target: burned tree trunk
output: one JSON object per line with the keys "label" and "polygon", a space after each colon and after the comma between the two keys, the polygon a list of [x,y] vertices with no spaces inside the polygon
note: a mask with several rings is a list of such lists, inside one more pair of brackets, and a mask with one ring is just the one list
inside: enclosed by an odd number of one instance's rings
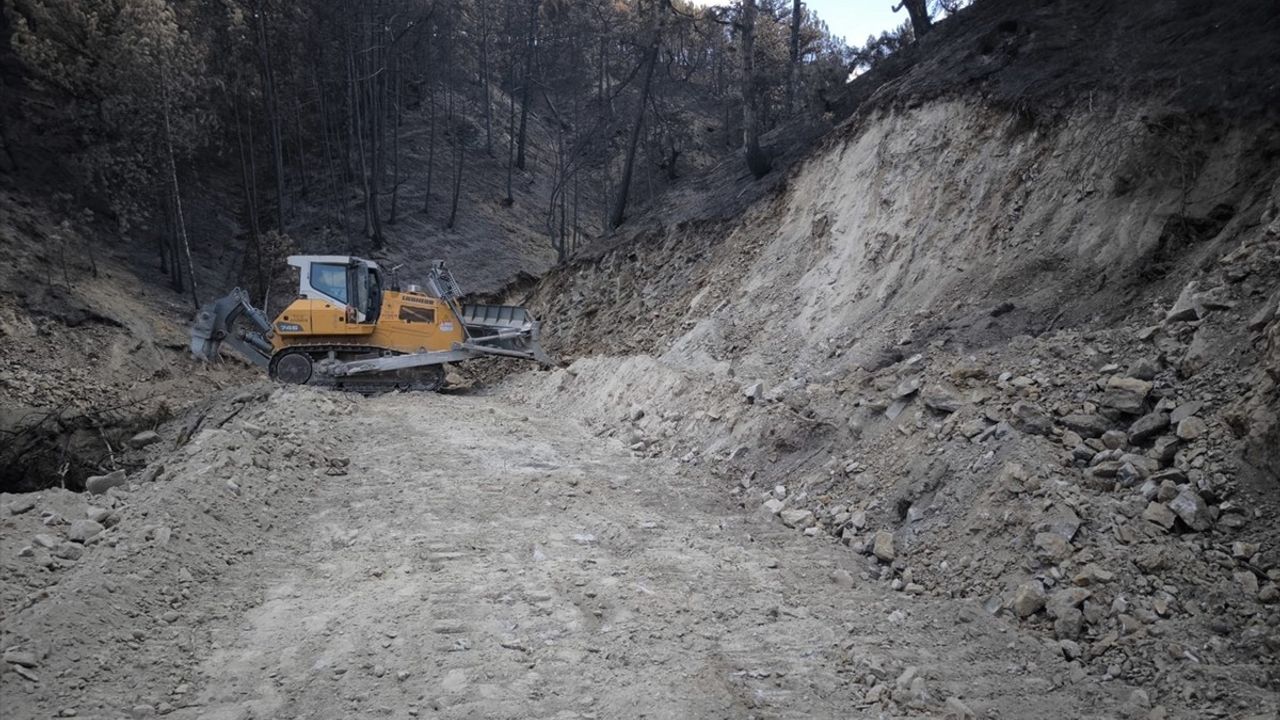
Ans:
{"label": "burned tree trunk", "polygon": [[891,9],[896,12],[904,7],[907,9],[915,38],[917,41],[930,31],[932,27],[932,23],[927,6],[927,0],[903,0]]}
{"label": "burned tree trunk", "polygon": [[743,115],[744,151],[747,165],[754,177],[761,178],[771,170],[772,160],[768,153],[759,145],[760,121],[759,98],[754,57],[754,46],[757,9],[755,0],[743,0],[742,9],[741,35]]}
{"label": "burned tree trunk", "polygon": [[625,219],[625,212],[638,148],[653,75],[661,42],[660,32],[656,29],[646,55],[644,77],[636,113],[636,119],[633,125],[619,186],[618,196],[609,220],[610,229],[620,226]]}

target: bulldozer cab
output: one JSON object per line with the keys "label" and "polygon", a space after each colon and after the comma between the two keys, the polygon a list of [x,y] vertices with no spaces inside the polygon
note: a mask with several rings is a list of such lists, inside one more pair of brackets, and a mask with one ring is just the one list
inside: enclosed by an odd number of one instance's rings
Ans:
{"label": "bulldozer cab", "polygon": [[324,300],[346,308],[356,323],[375,323],[381,310],[383,285],[380,269],[374,262],[351,256],[291,256],[287,259],[290,265],[299,268],[299,297]]}

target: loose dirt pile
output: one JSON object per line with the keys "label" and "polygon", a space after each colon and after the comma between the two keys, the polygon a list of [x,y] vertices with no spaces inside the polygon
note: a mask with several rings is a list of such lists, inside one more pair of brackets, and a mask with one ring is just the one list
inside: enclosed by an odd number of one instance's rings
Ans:
{"label": "loose dirt pile", "polygon": [[[146,466],[135,474],[120,472],[89,480],[90,493],[75,493],[60,489],[14,495],[0,493],[0,568],[5,578],[0,617],[0,644],[4,649],[3,707],[14,717],[86,715],[123,716],[139,704],[164,713],[186,703],[193,679],[190,666],[195,653],[207,647],[209,626],[256,603],[253,582],[229,583],[227,577],[238,564],[253,564],[274,531],[295,519],[316,484],[345,473],[350,460],[330,450],[349,439],[342,429],[329,426],[335,417],[353,411],[356,400],[339,395],[326,396],[263,386],[207,403],[145,439],[134,460]],[[122,694],[139,700],[123,703]]]}
{"label": "loose dirt pile", "polygon": [[535,294],[563,356],[582,358],[548,378],[512,382],[513,393],[539,406],[588,415],[600,434],[618,437],[637,455],[672,456],[721,476],[747,510],[767,511],[798,532],[847,545],[866,560],[859,577],[893,591],[972,599],[1055,650],[1073,674],[1137,682],[1169,711],[1191,717],[1276,712],[1280,565],[1275,487],[1280,480],[1280,319],[1280,185],[1264,162],[1276,135],[1267,127],[1221,131],[1188,123],[1148,126],[1135,108],[1107,120],[1082,116],[1055,128],[1020,129],[1017,118],[967,104],[939,103],[861,121],[842,143],[809,161],[739,222],[673,226],[555,273]]}

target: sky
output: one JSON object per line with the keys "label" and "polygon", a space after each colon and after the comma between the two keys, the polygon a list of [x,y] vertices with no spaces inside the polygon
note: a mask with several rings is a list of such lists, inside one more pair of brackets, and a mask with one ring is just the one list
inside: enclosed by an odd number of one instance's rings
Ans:
{"label": "sky", "polygon": [[843,37],[849,45],[862,45],[869,35],[878,35],[883,31],[899,25],[908,18],[905,9],[895,13],[891,9],[897,3],[892,0],[804,0],[806,5],[825,21],[833,34]]}
{"label": "sky", "polygon": [[[882,32],[903,23],[907,18],[905,9],[897,13],[891,11],[896,0],[802,0],[806,5],[825,21],[833,34],[843,37],[848,44],[856,46],[863,44],[870,35],[878,35]],[[719,5],[728,4],[727,0],[694,0],[700,4],[707,5]]]}

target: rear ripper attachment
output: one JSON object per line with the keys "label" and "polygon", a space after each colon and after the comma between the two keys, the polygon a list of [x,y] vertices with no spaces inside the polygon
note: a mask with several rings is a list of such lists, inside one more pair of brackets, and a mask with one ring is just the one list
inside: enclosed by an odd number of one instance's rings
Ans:
{"label": "rear ripper attachment", "polygon": [[459,303],[459,287],[442,260],[434,262],[425,286],[386,287],[382,271],[375,262],[351,256],[290,256],[287,262],[299,270],[299,295],[273,322],[250,303],[247,293],[239,288],[202,307],[190,331],[192,354],[205,361],[215,361],[224,342],[251,362],[266,369],[272,378],[285,383],[324,386],[360,392],[376,392],[393,389],[437,390],[444,385],[446,363],[459,363],[487,356],[511,357],[534,361],[546,368],[554,364],[539,345],[540,324],[524,307]]}

